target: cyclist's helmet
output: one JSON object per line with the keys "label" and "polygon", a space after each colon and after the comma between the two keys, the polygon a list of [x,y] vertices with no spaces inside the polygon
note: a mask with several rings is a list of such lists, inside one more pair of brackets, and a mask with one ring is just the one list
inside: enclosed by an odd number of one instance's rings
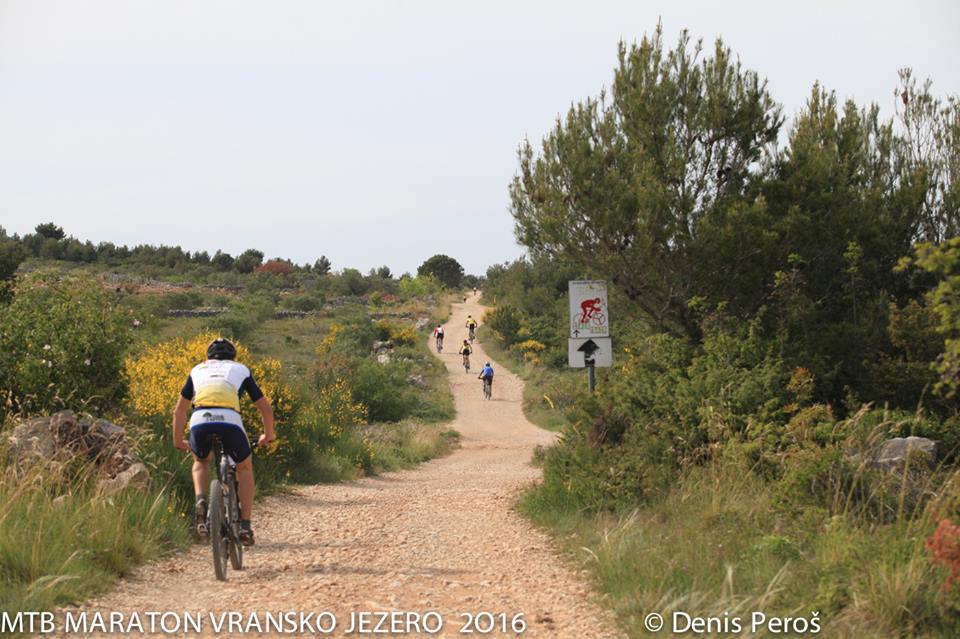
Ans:
{"label": "cyclist's helmet", "polygon": [[226,360],[234,360],[237,354],[235,346],[228,340],[224,338],[217,338],[210,343],[207,348],[207,359]]}
{"label": "cyclist's helmet", "polygon": [[486,362],[485,366],[488,367],[492,366],[491,365],[490,362]]}

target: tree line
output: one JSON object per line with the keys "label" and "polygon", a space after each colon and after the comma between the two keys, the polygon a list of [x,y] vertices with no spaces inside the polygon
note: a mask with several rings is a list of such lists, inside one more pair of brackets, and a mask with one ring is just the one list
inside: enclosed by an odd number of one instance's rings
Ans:
{"label": "tree line", "polygon": [[[219,249],[212,255],[206,250],[191,252],[175,246],[140,244],[132,248],[107,241],[97,243],[82,241],[66,234],[63,228],[52,222],[37,224],[33,233],[22,235],[10,235],[0,226],[0,282],[9,281],[25,259],[56,260],[82,264],[96,264],[107,267],[149,267],[186,274],[199,269],[212,272],[241,274],[262,273],[277,275],[303,274],[326,275],[331,273],[332,264],[324,254],[312,263],[296,264],[291,260],[279,257],[267,260],[263,251],[251,248],[235,256]],[[457,259],[438,253],[424,261],[418,268],[417,276],[434,276],[445,286],[456,288],[462,285],[474,287],[479,281],[476,276],[466,275]],[[389,280],[396,278],[390,268],[386,265],[370,270],[368,277]],[[344,269],[352,274],[357,269]]]}

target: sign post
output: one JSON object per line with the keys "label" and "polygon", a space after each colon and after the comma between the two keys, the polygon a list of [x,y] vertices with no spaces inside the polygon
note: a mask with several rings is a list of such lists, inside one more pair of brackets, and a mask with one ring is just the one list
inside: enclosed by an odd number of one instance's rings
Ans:
{"label": "sign post", "polygon": [[612,367],[612,345],[609,330],[609,322],[606,284],[603,280],[569,281],[570,327],[568,350],[569,366],[579,368],[587,368],[589,389],[592,394],[595,390],[595,367]]}

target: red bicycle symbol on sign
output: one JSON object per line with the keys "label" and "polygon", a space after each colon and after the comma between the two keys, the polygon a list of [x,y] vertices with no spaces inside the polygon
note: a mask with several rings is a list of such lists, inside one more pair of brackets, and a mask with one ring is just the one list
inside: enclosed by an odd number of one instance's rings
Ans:
{"label": "red bicycle symbol on sign", "polygon": [[586,299],[581,304],[581,308],[582,314],[580,318],[580,324],[582,325],[592,321],[594,325],[599,326],[605,325],[606,317],[603,313],[600,306],[601,298]]}

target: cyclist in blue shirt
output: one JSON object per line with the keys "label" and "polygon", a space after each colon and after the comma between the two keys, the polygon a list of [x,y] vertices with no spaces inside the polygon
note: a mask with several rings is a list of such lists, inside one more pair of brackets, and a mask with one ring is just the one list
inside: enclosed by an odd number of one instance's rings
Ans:
{"label": "cyclist in blue shirt", "polygon": [[487,362],[477,378],[483,380],[485,384],[489,384],[491,393],[492,395],[492,386],[494,374],[493,368],[489,362]]}

